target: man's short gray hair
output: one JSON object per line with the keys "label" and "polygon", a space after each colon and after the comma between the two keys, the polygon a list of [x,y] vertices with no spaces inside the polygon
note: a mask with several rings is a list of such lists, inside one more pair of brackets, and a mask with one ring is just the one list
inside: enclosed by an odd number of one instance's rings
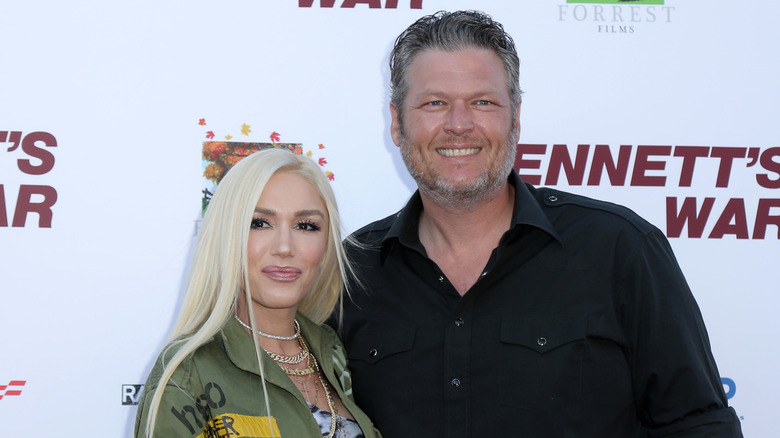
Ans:
{"label": "man's short gray hair", "polygon": [[522,92],[519,85],[519,60],[513,39],[504,29],[502,25],[486,14],[478,11],[469,10],[451,12],[441,11],[420,18],[397,37],[390,58],[391,86],[391,101],[395,106],[400,118],[402,111],[402,106],[408,91],[408,70],[416,56],[423,51],[433,49],[452,52],[472,48],[479,48],[491,50],[502,60],[507,76],[507,86],[512,103],[512,114],[516,113],[518,103]]}

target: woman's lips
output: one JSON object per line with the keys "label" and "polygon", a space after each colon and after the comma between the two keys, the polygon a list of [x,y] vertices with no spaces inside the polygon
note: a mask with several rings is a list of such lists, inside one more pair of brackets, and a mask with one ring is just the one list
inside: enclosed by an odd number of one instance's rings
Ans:
{"label": "woman's lips", "polygon": [[274,280],[279,281],[293,281],[300,277],[302,273],[300,269],[291,267],[270,266],[263,269],[262,271],[265,275]]}

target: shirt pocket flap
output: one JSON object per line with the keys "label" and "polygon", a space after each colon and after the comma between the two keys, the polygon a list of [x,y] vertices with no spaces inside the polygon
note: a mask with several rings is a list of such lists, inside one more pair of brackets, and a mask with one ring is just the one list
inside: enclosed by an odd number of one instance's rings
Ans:
{"label": "shirt pocket flap", "polygon": [[349,348],[348,357],[349,361],[356,360],[362,361],[372,364],[392,355],[411,350],[414,344],[415,330],[414,326],[400,326],[394,323],[393,325],[377,326],[378,325],[368,326],[362,330],[356,335],[353,343]]}
{"label": "shirt pocket flap", "polygon": [[585,339],[587,331],[587,314],[533,314],[514,317],[506,317],[502,319],[501,324],[500,340],[506,343],[518,345],[532,349],[540,353],[546,353],[570,342]]}

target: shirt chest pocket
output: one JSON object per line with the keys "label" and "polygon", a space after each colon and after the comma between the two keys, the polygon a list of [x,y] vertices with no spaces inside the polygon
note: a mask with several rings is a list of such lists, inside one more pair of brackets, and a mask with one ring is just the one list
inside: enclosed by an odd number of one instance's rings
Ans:
{"label": "shirt chest pocket", "polygon": [[416,385],[409,382],[409,370],[414,370],[415,366],[411,352],[415,342],[415,327],[392,324],[381,326],[374,324],[364,328],[355,335],[352,342],[348,347],[349,366],[352,372],[355,398],[367,412],[373,408],[378,410],[383,406],[394,405],[395,414],[406,415],[419,408],[417,402]]}
{"label": "shirt chest pocket", "polygon": [[371,364],[375,364],[389,357],[411,350],[414,343],[415,329],[411,326],[400,326],[396,324],[395,325],[382,327],[376,327],[372,330],[365,330],[361,332],[355,338],[353,343],[350,347],[348,353],[348,358],[350,362],[355,361],[359,361]]}
{"label": "shirt chest pocket", "polygon": [[587,331],[587,314],[532,314],[503,318],[501,322],[500,335],[501,347],[500,362],[501,400],[503,404],[537,412],[547,412],[579,401],[582,395],[583,345]]}

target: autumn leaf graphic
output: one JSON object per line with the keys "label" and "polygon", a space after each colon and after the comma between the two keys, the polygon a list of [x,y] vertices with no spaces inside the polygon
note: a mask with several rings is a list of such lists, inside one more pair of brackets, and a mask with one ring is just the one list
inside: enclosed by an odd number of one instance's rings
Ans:
{"label": "autumn leaf graphic", "polygon": [[[305,155],[317,163],[320,167],[329,181],[335,181],[335,174],[325,169],[328,162],[325,157],[317,157],[313,150],[322,150],[326,147],[321,143],[311,151],[301,143],[282,143],[280,133],[273,131],[269,134],[271,142],[258,142],[249,140],[233,141],[234,136],[221,131],[209,125],[210,130],[205,131],[205,136],[207,140],[202,143],[203,177],[207,185],[203,190],[202,204],[203,212],[207,208],[215,187],[222,179],[230,168],[242,159],[259,150],[271,148],[286,149],[297,155]],[[240,133],[249,137],[253,132],[249,124],[243,123],[240,128]],[[205,128],[207,124],[205,118],[199,118],[197,123]],[[217,131],[224,139],[215,141]]]}

